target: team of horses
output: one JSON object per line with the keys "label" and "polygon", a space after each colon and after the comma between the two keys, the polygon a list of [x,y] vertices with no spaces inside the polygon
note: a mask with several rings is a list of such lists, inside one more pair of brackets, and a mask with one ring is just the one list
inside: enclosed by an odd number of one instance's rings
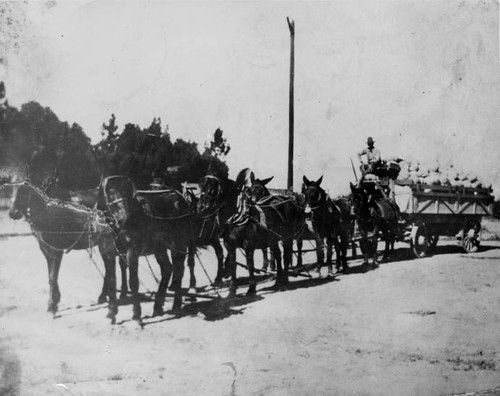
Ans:
{"label": "team of horses", "polygon": [[[72,250],[99,248],[105,267],[104,280],[99,302],[108,301],[108,316],[114,324],[118,310],[115,264],[118,257],[121,267],[122,279],[120,299],[124,297],[130,288],[134,319],[140,322],[142,316],[139,290],[138,257],[153,254],[160,268],[161,278],[154,299],[153,316],[162,315],[167,288],[174,292],[172,312],[180,312],[182,305],[182,284],[186,258],[190,272],[190,288],[197,288],[194,273],[195,254],[198,248],[210,246],[214,248],[218,264],[215,286],[222,284],[224,278],[230,278],[229,297],[237,294],[237,249],[243,249],[249,274],[248,294],[256,294],[254,254],[256,249],[263,251],[265,269],[271,262],[276,268],[275,289],[287,289],[289,271],[292,266],[294,241],[298,249],[296,269],[302,266],[302,239],[315,239],[317,259],[316,271],[320,272],[323,266],[328,267],[328,276],[333,275],[333,248],[336,253],[336,272],[348,272],[347,249],[353,235],[355,224],[360,236],[360,247],[364,257],[364,265],[377,266],[377,242],[380,233],[387,244],[383,258],[387,258],[398,234],[398,207],[381,194],[363,184],[351,185],[351,196],[341,199],[332,199],[321,186],[322,177],[313,182],[304,176],[301,192],[287,195],[272,195],[266,186],[272,178],[259,180],[250,169],[243,169],[235,180],[211,175],[204,176],[199,184],[200,196],[167,188],[159,190],[137,190],[133,182],[125,176],[113,176],[104,178],[96,189],[76,192],[52,184],[44,189],[35,186],[28,180],[13,183],[14,191],[10,215],[14,220],[24,216],[29,223],[47,261],[50,287],[48,309],[52,314],[56,315],[61,296],[58,284],[58,275],[63,255]],[[227,252],[225,259],[221,239]]]}

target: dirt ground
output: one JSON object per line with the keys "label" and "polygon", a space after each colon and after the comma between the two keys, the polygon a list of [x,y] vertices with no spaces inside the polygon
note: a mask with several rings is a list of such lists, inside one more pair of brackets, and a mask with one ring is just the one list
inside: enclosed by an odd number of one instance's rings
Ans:
{"label": "dirt ground", "polygon": [[[33,236],[4,238],[0,243],[0,394],[21,395],[447,395],[471,392],[491,395],[500,393],[500,243],[487,241],[479,253],[465,255],[450,241],[440,242],[435,256],[419,260],[408,257],[408,245],[398,244],[395,259],[374,270],[362,268],[360,259],[350,261],[353,273],[330,278],[317,276],[292,278],[290,290],[274,292],[271,279],[259,283],[257,297],[248,298],[243,284],[236,299],[200,299],[196,302],[186,301],[182,314],[177,317],[169,314],[151,319],[152,301],[143,302],[144,329],[132,320],[131,305],[121,305],[116,325],[111,325],[106,317],[106,306],[96,304],[103,278],[86,252],[71,252],[64,257],[59,282],[62,294],[59,316],[54,319],[45,311],[48,294],[46,264]],[[145,260],[141,259],[141,291],[147,293],[156,290],[156,282]],[[199,254],[210,277],[215,275],[215,256],[210,249]],[[201,265],[197,265],[198,286],[203,287],[209,283]],[[14,229],[9,219],[1,217],[1,231]],[[26,223],[17,222],[15,232],[26,232]],[[158,277],[157,264],[152,257],[149,262]],[[102,271],[102,262],[96,253],[93,258]],[[239,276],[246,277],[246,270],[238,269]],[[171,306],[171,298],[167,298],[166,309]],[[224,297],[228,292],[223,288],[219,293]],[[305,261],[314,261],[310,252]]]}

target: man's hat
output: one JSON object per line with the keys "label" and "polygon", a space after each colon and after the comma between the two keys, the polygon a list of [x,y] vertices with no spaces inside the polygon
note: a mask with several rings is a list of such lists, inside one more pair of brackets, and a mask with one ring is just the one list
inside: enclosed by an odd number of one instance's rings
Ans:
{"label": "man's hat", "polygon": [[374,142],[373,138],[372,137],[368,137],[367,142],[367,144],[373,144]]}

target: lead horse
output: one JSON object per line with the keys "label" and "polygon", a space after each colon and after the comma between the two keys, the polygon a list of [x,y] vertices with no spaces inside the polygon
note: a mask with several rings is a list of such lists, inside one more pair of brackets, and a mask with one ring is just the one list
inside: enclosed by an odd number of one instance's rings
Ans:
{"label": "lead horse", "polygon": [[62,202],[50,198],[41,190],[28,181],[14,184],[13,202],[9,214],[12,219],[18,220],[24,216],[29,223],[47,262],[50,288],[48,306],[48,311],[56,315],[61,296],[60,289],[58,283],[58,277],[63,255],[72,250],[90,249],[94,246],[98,246],[105,266],[105,277],[103,289],[108,299],[108,317],[114,322],[117,311],[116,292],[115,257],[117,253],[115,245],[115,234],[101,212],[84,207]]}
{"label": "lead horse", "polygon": [[[75,204],[84,206],[91,209],[97,209],[103,212],[105,216],[109,219],[109,208],[107,204],[106,199],[103,193],[103,185],[106,185],[107,181],[114,178],[119,178],[123,181],[126,177],[118,176],[109,176],[102,179],[99,186],[91,189],[73,191],[57,183],[57,181],[52,178],[45,184],[43,190],[47,196]],[[121,273],[120,300],[125,300],[128,292],[127,278],[127,264],[124,255],[119,255],[119,262]],[[98,298],[98,303],[104,303],[106,300],[106,295],[105,284]]]}

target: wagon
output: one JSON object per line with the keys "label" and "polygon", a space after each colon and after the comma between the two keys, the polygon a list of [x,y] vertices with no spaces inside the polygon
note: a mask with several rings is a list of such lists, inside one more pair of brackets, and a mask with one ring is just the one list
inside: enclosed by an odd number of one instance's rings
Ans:
{"label": "wagon", "polygon": [[395,184],[395,198],[400,208],[400,224],[402,232],[402,239],[409,242],[414,253],[418,257],[424,257],[431,254],[437,243],[440,236],[456,237],[463,249],[468,253],[477,252],[480,242],[481,220],[483,216],[489,216],[492,212],[493,197],[491,188],[474,188],[462,186],[455,186],[420,184],[415,184],[397,180]]}

